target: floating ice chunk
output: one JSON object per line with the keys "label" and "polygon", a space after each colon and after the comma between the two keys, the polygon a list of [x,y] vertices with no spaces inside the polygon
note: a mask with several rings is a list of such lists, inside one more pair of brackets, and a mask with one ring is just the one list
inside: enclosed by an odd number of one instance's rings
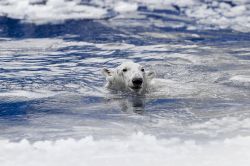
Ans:
{"label": "floating ice chunk", "polygon": [[[20,19],[25,22],[31,22],[36,24],[55,23],[62,22],[69,19],[101,19],[106,17],[109,13],[109,11],[115,11],[121,14],[131,12],[137,12],[138,7],[143,6],[147,7],[150,10],[174,10],[178,9],[188,17],[187,19],[193,18],[198,24],[192,29],[203,28],[228,28],[243,32],[250,32],[250,14],[249,12],[250,6],[247,0],[231,0],[232,4],[222,1],[222,2],[194,0],[160,0],[156,1],[150,0],[120,0],[116,1],[112,0],[94,0],[83,3],[81,0],[49,0],[45,1],[41,0],[2,0],[0,3],[0,16],[6,16],[12,18]],[[122,16],[126,18],[130,18],[127,14]],[[190,28],[189,25],[186,26]]]}
{"label": "floating ice chunk", "polygon": [[244,1],[235,1],[237,0],[231,2],[236,4],[235,5],[231,5],[227,3],[223,2],[218,2],[210,4],[208,3],[204,3],[200,2],[195,5],[190,6],[182,11],[189,17],[196,19],[199,24],[204,28],[220,28],[224,29],[227,28],[243,32],[249,32],[250,30],[250,16],[249,9],[250,7],[248,3]]}
{"label": "floating ice chunk", "polygon": [[135,3],[131,3],[123,2],[122,1],[117,3],[116,4],[114,8],[114,10],[118,12],[123,13],[134,11],[136,11],[138,7],[139,6]]}
{"label": "floating ice chunk", "polygon": [[14,91],[4,92],[0,93],[0,97],[22,97],[30,99],[34,99],[43,98],[50,97],[56,95],[57,93],[51,91],[41,90],[32,91],[18,90],[12,90]]}
{"label": "floating ice chunk", "polygon": [[229,79],[233,81],[246,82],[250,82],[250,76],[244,75],[237,75],[232,77]]}
{"label": "floating ice chunk", "polygon": [[106,9],[81,4],[79,0],[74,0],[70,1],[64,0],[48,0],[43,4],[35,4],[40,1],[21,0],[23,1],[17,0],[5,0],[0,3],[0,16],[7,16],[13,18],[21,19],[26,22],[30,22],[38,24],[51,23],[55,23],[70,19],[95,19],[104,18],[107,13]]}

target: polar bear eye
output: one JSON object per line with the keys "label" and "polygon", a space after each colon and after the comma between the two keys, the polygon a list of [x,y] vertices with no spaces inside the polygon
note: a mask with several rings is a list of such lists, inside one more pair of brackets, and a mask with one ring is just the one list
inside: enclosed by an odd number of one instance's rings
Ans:
{"label": "polar bear eye", "polygon": [[126,72],[127,72],[127,68],[125,68],[121,71]]}
{"label": "polar bear eye", "polygon": [[145,71],[143,67],[141,70],[143,73]]}

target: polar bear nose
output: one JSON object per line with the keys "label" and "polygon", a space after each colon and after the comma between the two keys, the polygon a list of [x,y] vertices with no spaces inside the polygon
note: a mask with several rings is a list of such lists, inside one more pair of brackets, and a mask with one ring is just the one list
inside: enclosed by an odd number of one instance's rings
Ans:
{"label": "polar bear nose", "polygon": [[143,81],[142,78],[134,78],[133,77],[132,82],[135,86],[140,86],[141,85]]}

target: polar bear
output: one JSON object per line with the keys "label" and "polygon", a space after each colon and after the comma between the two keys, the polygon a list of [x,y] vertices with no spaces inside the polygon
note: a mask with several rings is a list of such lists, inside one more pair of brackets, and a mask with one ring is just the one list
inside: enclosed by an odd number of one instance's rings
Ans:
{"label": "polar bear", "polygon": [[107,82],[105,86],[107,88],[113,90],[121,91],[130,92],[137,94],[144,94],[148,92],[151,80],[155,77],[155,73],[151,71],[146,71],[144,67],[137,63],[131,62],[133,61],[129,61],[123,63],[117,67],[113,69],[108,69],[106,68],[102,69],[102,73],[106,78]]}

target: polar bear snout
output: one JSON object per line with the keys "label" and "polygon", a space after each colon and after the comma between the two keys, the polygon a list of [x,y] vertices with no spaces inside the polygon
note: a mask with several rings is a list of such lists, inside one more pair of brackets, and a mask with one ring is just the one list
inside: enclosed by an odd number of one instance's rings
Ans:
{"label": "polar bear snout", "polygon": [[132,82],[135,87],[140,87],[142,85],[143,81],[143,79],[141,78],[136,77],[132,79]]}

